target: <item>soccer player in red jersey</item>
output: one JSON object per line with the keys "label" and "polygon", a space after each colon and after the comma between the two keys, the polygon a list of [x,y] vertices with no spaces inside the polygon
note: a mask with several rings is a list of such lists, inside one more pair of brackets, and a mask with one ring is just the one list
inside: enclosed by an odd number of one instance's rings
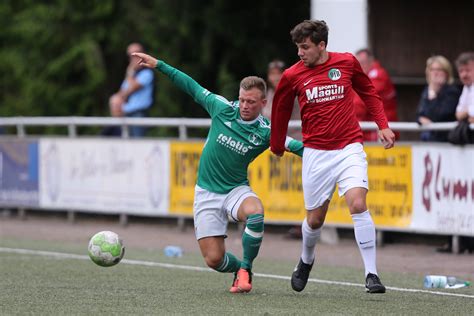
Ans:
{"label": "soccer player in red jersey", "polygon": [[305,206],[308,214],[302,224],[303,241],[301,258],[292,275],[291,284],[294,291],[302,291],[306,285],[315,257],[315,246],[321,232],[330,200],[337,184],[340,196],[344,196],[354,223],[355,237],[361,253],[365,267],[366,285],[367,291],[371,293],[385,293],[385,288],[377,274],[375,228],[371,215],[367,209],[366,198],[368,183],[366,155],[362,147],[363,136],[355,114],[353,99],[354,90],[359,94],[379,128],[378,136],[386,149],[394,146],[395,134],[389,129],[382,102],[370,80],[361,68],[360,64],[352,54],[328,52],[326,48],[328,41],[328,27],[324,21],[305,20],[293,28],[290,34],[297,47],[300,61],[285,70],[275,93],[271,119],[271,151],[278,156],[283,155],[286,135],[295,95],[299,100],[302,123],[302,131],[304,147],[302,177]]}

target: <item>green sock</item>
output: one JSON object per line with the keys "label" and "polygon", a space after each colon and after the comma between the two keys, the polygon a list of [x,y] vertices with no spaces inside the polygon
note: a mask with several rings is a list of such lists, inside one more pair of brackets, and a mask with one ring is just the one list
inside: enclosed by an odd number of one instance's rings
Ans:
{"label": "green sock", "polygon": [[255,214],[248,216],[246,224],[245,230],[242,236],[243,258],[241,268],[247,269],[251,269],[253,261],[256,257],[258,253],[263,237],[264,225],[264,218],[263,214]]}
{"label": "green sock", "polygon": [[222,261],[222,262],[215,270],[219,272],[234,272],[238,271],[241,266],[241,261],[231,253],[227,252],[226,252]]}

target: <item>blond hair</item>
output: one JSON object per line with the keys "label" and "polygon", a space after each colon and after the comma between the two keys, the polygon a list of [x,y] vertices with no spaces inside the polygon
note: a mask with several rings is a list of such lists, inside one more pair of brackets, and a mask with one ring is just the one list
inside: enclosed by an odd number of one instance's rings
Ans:
{"label": "blond hair", "polygon": [[247,91],[253,89],[251,88],[256,88],[262,92],[262,97],[263,99],[266,95],[266,89],[267,89],[265,81],[261,78],[256,76],[250,76],[243,78],[240,83],[240,88]]}
{"label": "blond hair", "polygon": [[436,55],[431,57],[427,59],[426,64],[426,70],[425,68],[426,78],[426,79],[429,85],[430,81],[430,77],[429,73],[432,65],[436,63],[440,64],[442,69],[446,74],[448,78],[447,79],[447,83],[451,84],[454,82],[453,69],[448,59],[443,56],[439,55]]}

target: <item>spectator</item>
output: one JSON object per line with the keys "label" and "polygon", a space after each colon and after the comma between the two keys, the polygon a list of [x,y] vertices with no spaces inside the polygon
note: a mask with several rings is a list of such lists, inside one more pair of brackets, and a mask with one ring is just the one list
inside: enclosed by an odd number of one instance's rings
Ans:
{"label": "spectator", "polygon": [[[423,91],[420,100],[417,111],[417,122],[423,126],[429,125],[433,122],[450,122],[456,120],[455,114],[457,102],[459,97],[459,90],[453,84],[454,79],[452,67],[449,61],[443,56],[437,55],[427,59],[426,66],[426,75],[427,85]],[[421,140],[426,141],[446,142],[448,133],[444,131],[424,131],[421,135]]]}
{"label": "spectator", "polygon": [[[357,51],[355,55],[359,62],[364,72],[371,80],[377,92],[381,98],[383,103],[385,113],[389,122],[398,121],[396,91],[394,86],[387,72],[374,57],[373,53],[368,48],[364,48]],[[373,121],[368,112],[368,110],[359,95],[354,94],[354,104],[357,117],[359,121]],[[364,141],[378,141],[378,136],[377,131],[364,131],[363,134]],[[399,137],[398,133],[396,133],[397,140]]]}
{"label": "spectator", "polygon": [[[131,43],[127,49],[127,54],[129,58],[129,64],[126,71],[126,75],[119,90],[115,95],[111,97],[111,101],[115,101],[117,100],[116,96],[122,99],[121,107],[121,111],[116,111],[112,105],[112,102],[110,104],[113,111],[122,116],[131,117],[147,117],[149,109],[153,103],[154,91],[154,73],[152,70],[139,66],[137,57],[132,56],[132,53],[139,53],[144,52],[143,46],[138,43]],[[145,127],[139,126],[131,126],[130,131],[130,135],[133,137],[140,137],[145,135]]]}
{"label": "spectator", "polygon": [[[464,86],[456,109],[456,118],[460,121],[467,119],[469,123],[474,123],[474,52],[465,52],[460,54],[455,63],[457,68],[460,80]],[[466,237],[460,237],[460,252],[462,253],[467,250],[470,254],[474,252],[474,237]],[[447,250],[451,251],[451,244]],[[470,134],[473,135],[474,133],[472,129]]]}
{"label": "spectator", "polygon": [[[283,61],[276,59],[268,64],[267,75],[267,92],[266,96],[267,102],[266,106],[263,108],[262,113],[266,118],[271,119],[272,106],[274,93],[277,87],[283,73],[285,69],[285,65]],[[297,99],[295,98],[294,106],[292,112],[291,116],[291,120],[300,120],[300,111]],[[290,128],[288,131],[288,135],[298,140],[302,140],[301,131],[299,128]]]}
{"label": "spectator", "polygon": [[463,85],[463,89],[456,108],[456,118],[460,121],[466,119],[471,123],[474,123],[474,52],[465,52],[460,54],[456,61],[456,66],[458,71],[459,77]]}
{"label": "spectator", "polygon": [[267,73],[267,95],[266,93],[267,105],[263,109],[262,114],[269,119],[271,118],[272,103],[275,90],[281,78],[283,72],[285,68],[285,65],[283,61],[275,59],[268,64]]}
{"label": "spectator", "polygon": [[[124,103],[124,101],[122,97],[117,93],[116,93],[109,98],[109,105],[110,115],[113,117],[119,117],[123,116],[122,107]],[[101,134],[104,136],[121,136],[121,127],[119,126],[108,126],[103,129],[103,130]]]}

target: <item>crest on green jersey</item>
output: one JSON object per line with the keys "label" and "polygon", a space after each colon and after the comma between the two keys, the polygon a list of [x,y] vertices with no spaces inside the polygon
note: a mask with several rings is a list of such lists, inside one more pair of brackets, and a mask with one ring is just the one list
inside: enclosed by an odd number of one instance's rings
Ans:
{"label": "crest on green jersey", "polygon": [[249,133],[248,140],[249,142],[257,146],[261,144],[262,144],[263,141],[261,137],[258,135],[254,133],[250,134]]}

